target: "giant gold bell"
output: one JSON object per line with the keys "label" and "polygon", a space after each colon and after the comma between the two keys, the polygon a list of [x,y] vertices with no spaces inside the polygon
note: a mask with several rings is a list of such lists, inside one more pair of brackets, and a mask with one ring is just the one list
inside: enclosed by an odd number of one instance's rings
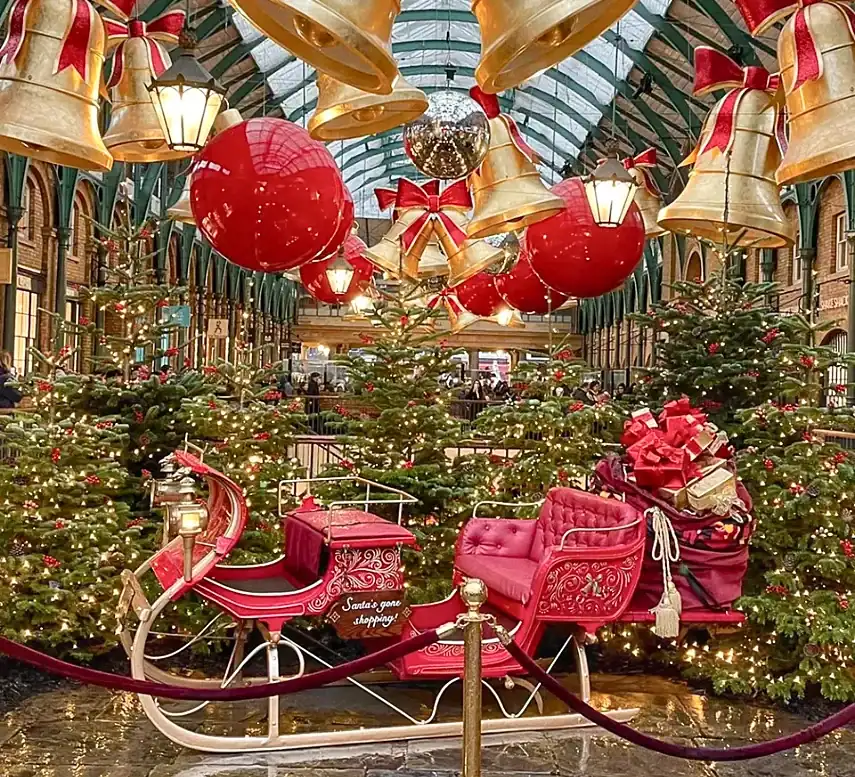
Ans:
{"label": "giant gold bell", "polygon": [[390,46],[392,25],[400,10],[400,0],[231,0],[232,4],[267,36],[318,70],[345,84],[376,94],[389,94],[398,71]]}
{"label": "giant gold bell", "polygon": [[807,22],[813,42],[807,41],[807,45],[815,47],[823,70],[817,79],[806,81],[795,89],[796,73],[795,62],[796,56],[795,15],[787,21],[778,38],[778,61],[788,109],[789,145],[775,176],[779,184],[793,184],[832,175],[855,167],[855,133],[852,125],[855,108],[855,45],[843,7],[834,3],[818,2],[808,5],[799,11]]}
{"label": "giant gold bell", "polygon": [[365,250],[363,254],[370,262],[390,276],[396,278],[407,278],[418,279],[418,259],[411,253],[404,252],[401,243],[401,237],[406,228],[398,228],[396,223],[389,230],[377,244]]}
{"label": "giant gold bell", "polygon": [[668,232],[657,221],[662,205],[661,197],[647,189],[643,174],[640,169],[632,169],[630,173],[636,181],[637,187],[633,200],[641,212],[645,230],[645,238],[658,238]]}
{"label": "giant gold bell", "polygon": [[[12,16],[20,2],[29,2],[25,13],[20,49],[0,65],[0,149],[47,162],[88,170],[105,171],[111,168],[113,160],[102,139],[98,127],[98,104],[101,73],[104,60],[105,34],[101,18],[87,0],[18,0],[12,10]],[[68,43],[77,32],[71,27],[88,24],[88,42],[84,41],[75,57],[86,74],[85,80],[75,67],[68,65],[56,73],[57,63],[68,61]],[[81,10],[89,14],[86,21]],[[60,57],[64,49],[67,56]]]}
{"label": "giant gold bell", "polygon": [[490,131],[490,147],[482,164],[469,176],[474,206],[472,218],[467,227],[467,235],[472,238],[483,238],[491,235],[519,230],[558,213],[566,207],[564,200],[547,189],[533,163],[515,144],[505,120],[502,116],[489,119]]}
{"label": "giant gold bell", "polygon": [[[127,39],[123,44],[124,66],[121,80],[111,91],[112,112],[109,126],[103,137],[104,143],[114,158],[119,161],[137,163],[147,163],[174,160],[188,156],[189,152],[171,150],[168,146],[147,87],[153,78],[148,52],[148,43],[141,37]],[[164,50],[163,55],[167,68],[172,63]]]}
{"label": "giant gold bell", "polygon": [[317,140],[326,141],[341,140],[362,137],[387,131],[418,118],[426,110],[428,103],[425,93],[409,84],[401,75],[394,80],[392,93],[385,95],[372,94],[340,82],[324,74],[320,74],[317,79],[318,97],[316,109],[309,121],[308,128],[310,135]]}
{"label": "giant gold bell", "polygon": [[[774,132],[777,115],[776,95],[753,88],[744,95],[734,116],[734,138],[730,152],[710,150],[698,155],[685,187],[678,197],[659,212],[658,224],[668,231],[685,232],[719,243],[724,242],[731,247],[744,246],[773,248],[792,244],[794,236],[782,210],[778,185],[775,180],[775,172],[780,160],[780,153]],[[699,142],[701,149],[713,130],[718,104],[705,119]]]}
{"label": "giant gold bell", "polygon": [[475,72],[477,82],[485,92],[497,93],[517,86],[537,73],[561,62],[596,38],[630,10],[636,0],[473,0],[472,10],[480,25],[482,55]]}
{"label": "giant gold bell", "polygon": [[167,217],[175,221],[195,225],[195,220],[193,216],[190,201],[191,175],[188,171],[181,195],[174,205],[167,210]]}

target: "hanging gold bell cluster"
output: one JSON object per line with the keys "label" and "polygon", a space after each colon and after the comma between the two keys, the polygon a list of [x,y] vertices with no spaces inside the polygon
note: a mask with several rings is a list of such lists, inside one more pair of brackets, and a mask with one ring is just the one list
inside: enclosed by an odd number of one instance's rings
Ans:
{"label": "hanging gold bell cluster", "polygon": [[98,127],[99,87],[105,54],[106,35],[101,18],[88,0],[15,0],[9,15],[7,33],[0,51],[0,149],[47,162],[94,171],[109,171],[113,160],[102,139]]}
{"label": "hanging gold bell cluster", "polygon": [[686,186],[675,200],[660,211],[657,223],[668,231],[690,232],[696,236],[733,247],[779,247],[794,243],[794,234],[784,215],[780,199],[780,188],[775,176],[781,161],[781,148],[784,144],[783,107],[778,77],[771,75],[762,67],[741,67],[726,55],[708,47],[696,47],[695,52],[695,76],[693,91],[695,95],[704,95],[716,90],[727,89],[727,93],[717,102],[705,120],[696,149],[682,164],[694,163]]}
{"label": "hanging gold bell cluster", "polygon": [[784,18],[789,16],[780,33],[777,44],[778,65],[786,102],[789,144],[776,173],[776,180],[783,185],[808,181],[855,168],[855,134],[852,130],[852,117],[855,110],[855,11],[849,3],[820,0],[737,0],[737,5],[752,35],[761,35]]}
{"label": "hanging gold bell cluster", "polygon": [[659,225],[657,219],[662,206],[662,199],[661,194],[652,176],[652,170],[657,166],[657,152],[655,148],[648,148],[634,157],[628,157],[622,161],[623,166],[629,171],[635,180],[637,187],[634,196],[634,201],[641,213],[644,224],[646,238],[650,239],[659,237],[667,233],[666,229]]}
{"label": "hanging gold bell cluster", "polygon": [[171,65],[171,60],[162,43],[177,44],[185,19],[184,11],[171,11],[148,23],[135,18],[125,22],[105,19],[108,51],[114,49],[111,73],[107,82],[112,106],[110,124],[103,138],[114,159],[125,162],[160,162],[186,157],[188,152],[171,150],[168,145],[147,86]]}

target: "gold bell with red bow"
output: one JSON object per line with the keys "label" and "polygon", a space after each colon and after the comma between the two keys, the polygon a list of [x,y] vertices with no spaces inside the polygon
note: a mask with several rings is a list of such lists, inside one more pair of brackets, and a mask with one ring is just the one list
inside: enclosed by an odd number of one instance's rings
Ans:
{"label": "gold bell with red bow", "polygon": [[410,84],[400,75],[394,80],[392,92],[387,95],[372,94],[340,82],[324,74],[319,74],[317,81],[318,95],[317,106],[308,123],[309,135],[324,142],[362,137],[383,132],[413,121],[424,113],[428,105],[426,94]]}
{"label": "gold bell with red bow", "polygon": [[695,69],[694,94],[699,95],[722,89],[730,90],[715,105],[705,120],[697,147],[683,164],[694,163],[685,188],[675,200],[660,211],[657,223],[666,230],[687,233],[732,247],[781,247],[794,243],[793,231],[784,216],[775,172],[780,162],[783,140],[783,117],[778,80],[761,67],[741,67],[724,54],[708,47],[696,47],[695,52]]}
{"label": "gold bell with red bow", "polygon": [[231,0],[232,4],[248,18],[250,22],[270,38],[319,71],[358,89],[377,94],[391,94],[398,70],[390,45],[393,22],[400,11],[400,0]]}
{"label": "gold bell with red bow", "polygon": [[167,211],[167,217],[175,221],[188,224],[195,225],[195,220],[192,212],[190,200],[191,174],[189,170],[185,177],[185,183],[179,198]]}
{"label": "gold bell with red bow", "polygon": [[484,160],[470,176],[470,182],[474,207],[473,215],[467,227],[467,235],[471,238],[483,238],[491,235],[519,230],[558,213],[566,207],[565,200],[550,191],[543,183],[535,166],[538,157],[525,141],[513,119],[509,116],[500,112],[498,99],[495,95],[487,94],[476,86],[469,93],[487,114],[490,128],[490,145]]}
{"label": "gold bell with red bow", "polygon": [[431,309],[435,308],[439,305],[442,305],[449,320],[449,328],[451,333],[455,334],[480,320],[479,316],[469,312],[463,308],[456,295],[450,288],[446,288],[441,292],[428,300],[427,307]]}
{"label": "gold bell with red bow", "polygon": [[172,150],[168,146],[147,86],[171,65],[171,60],[161,43],[177,44],[185,15],[183,11],[171,11],[148,23],[133,18],[127,24],[108,19],[104,22],[107,33],[107,49],[115,48],[110,77],[106,85],[111,91],[112,109],[109,126],[104,135],[104,142],[116,161],[143,163],[173,160],[187,156],[189,152]]}
{"label": "gold bell with red bow", "polygon": [[629,157],[623,160],[623,165],[631,174],[635,180],[637,188],[633,199],[641,212],[645,229],[645,237],[649,239],[659,237],[667,233],[657,222],[659,212],[662,207],[661,194],[651,174],[657,163],[657,153],[655,148],[649,148],[634,157]]}
{"label": "gold bell with red bow", "polygon": [[474,74],[479,85],[486,93],[497,93],[515,87],[536,74],[565,60],[608,29],[633,7],[635,0],[472,0],[472,11],[479,23],[481,34],[481,57]]}
{"label": "gold bell with red bow", "polygon": [[105,48],[105,33],[101,18],[88,0],[15,0],[9,15],[6,37],[0,49],[0,149],[47,162],[86,170],[105,171],[111,168],[113,160],[101,137],[98,126],[99,88]]}
{"label": "gold bell with red bow", "polygon": [[792,13],[780,32],[777,45],[778,65],[786,102],[789,144],[776,174],[777,181],[783,185],[818,179],[855,168],[855,133],[851,130],[855,101],[855,11],[849,3],[820,0],[762,0],[738,0],[737,5],[753,35],[762,34],[785,16]]}

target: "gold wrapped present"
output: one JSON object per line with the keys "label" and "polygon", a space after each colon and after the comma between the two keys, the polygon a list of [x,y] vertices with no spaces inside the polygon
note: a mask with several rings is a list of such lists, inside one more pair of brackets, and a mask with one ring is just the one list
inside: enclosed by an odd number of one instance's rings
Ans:
{"label": "gold wrapped present", "polygon": [[666,501],[678,510],[685,510],[689,505],[688,500],[687,487],[679,488],[661,488],[657,489],[657,496]]}
{"label": "gold wrapped present", "polygon": [[718,468],[691,484],[687,488],[688,501],[693,510],[700,512],[711,511],[718,515],[726,515],[733,506],[737,505],[740,501],[737,493],[735,476],[731,471],[725,468]]}

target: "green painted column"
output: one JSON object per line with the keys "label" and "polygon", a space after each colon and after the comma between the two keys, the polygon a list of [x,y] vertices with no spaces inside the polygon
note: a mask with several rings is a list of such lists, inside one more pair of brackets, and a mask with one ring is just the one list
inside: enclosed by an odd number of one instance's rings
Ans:
{"label": "green painted column", "polygon": [[14,355],[16,327],[17,282],[18,260],[18,239],[20,222],[24,214],[23,199],[29,162],[27,158],[11,154],[5,154],[5,175],[7,206],[7,247],[11,248],[11,282],[5,287],[4,295],[3,349]]}
{"label": "green painted column", "polygon": [[54,312],[64,321],[66,317],[67,269],[67,258],[72,232],[72,221],[74,200],[77,186],[80,176],[80,170],[59,165],[55,170],[57,181],[57,249],[55,276],[55,289]]}

